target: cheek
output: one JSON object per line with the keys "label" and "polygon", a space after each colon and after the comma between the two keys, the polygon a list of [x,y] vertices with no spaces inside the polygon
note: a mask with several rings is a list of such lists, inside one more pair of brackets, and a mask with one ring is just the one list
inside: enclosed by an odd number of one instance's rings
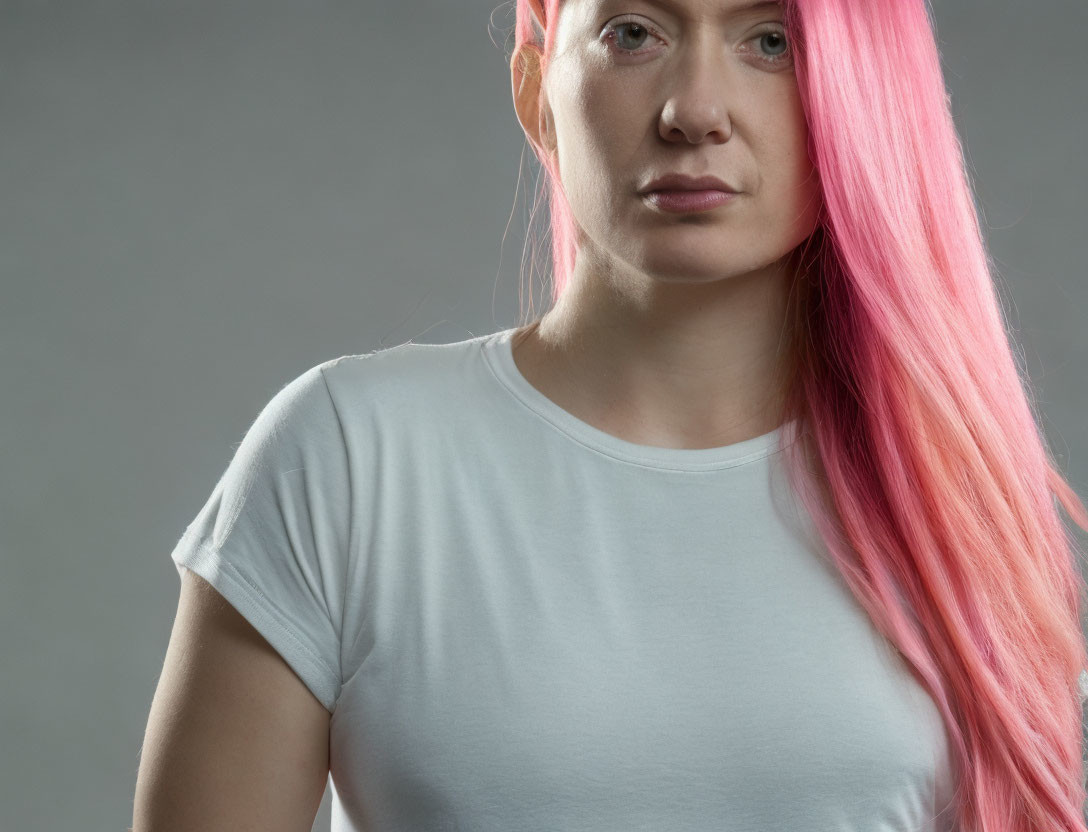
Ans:
{"label": "cheek", "polygon": [[625,143],[629,143],[635,134],[635,125],[638,115],[632,108],[629,96],[612,84],[598,82],[594,83],[582,82],[570,91],[566,107],[569,114],[568,125],[571,133],[577,133],[586,154],[601,159],[616,154]]}
{"label": "cheek", "polygon": [[565,90],[557,117],[564,185],[582,190],[581,198],[600,202],[618,183],[614,181],[630,174],[631,158],[642,134],[638,124],[639,114],[632,108],[629,97],[615,88],[616,84],[590,83],[584,81]]}
{"label": "cheek", "polygon": [[763,150],[756,159],[760,174],[760,189],[756,201],[757,210],[752,215],[753,225],[773,237],[776,245],[785,240],[792,244],[808,236],[817,221],[822,200],[819,176],[807,153],[807,126],[803,120],[790,122],[779,119],[776,129],[758,138],[758,144]]}
{"label": "cheek", "polygon": [[788,128],[784,134],[790,138],[785,144],[795,187],[808,196],[814,188],[818,190],[818,177],[813,163],[808,153],[808,144],[810,135],[806,118],[800,99],[794,95],[787,122]]}
{"label": "cheek", "polygon": [[775,85],[775,93],[765,92],[759,99],[765,105],[753,124],[765,125],[757,139],[757,146],[764,148],[769,159],[760,165],[766,172],[780,171],[780,179],[792,180],[799,176],[804,179],[811,165],[807,152],[809,132],[803,105],[794,78],[783,75]]}
{"label": "cheek", "polygon": [[777,126],[762,137],[760,144],[766,151],[766,156],[760,164],[767,190],[772,191],[778,199],[793,199],[808,198],[818,180],[807,149],[808,129],[802,112],[790,112],[784,115],[779,111],[777,119],[769,119],[766,123]]}

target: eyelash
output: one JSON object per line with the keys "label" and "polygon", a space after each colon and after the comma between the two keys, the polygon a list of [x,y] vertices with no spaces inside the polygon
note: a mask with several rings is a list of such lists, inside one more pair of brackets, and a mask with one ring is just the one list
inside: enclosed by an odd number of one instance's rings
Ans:
{"label": "eyelash", "polygon": [[[611,44],[615,42],[615,38],[611,36],[618,27],[625,25],[636,25],[655,37],[661,38],[654,28],[634,19],[622,18],[609,25],[607,30],[611,35],[606,40]],[[786,62],[793,57],[787,41],[787,51],[778,56],[770,57],[760,56],[758,60],[773,66]],[[750,40],[763,37],[770,34],[776,34],[785,39],[785,33],[777,30],[770,30],[754,36]],[[628,50],[618,49],[619,54],[636,55],[642,50]]]}

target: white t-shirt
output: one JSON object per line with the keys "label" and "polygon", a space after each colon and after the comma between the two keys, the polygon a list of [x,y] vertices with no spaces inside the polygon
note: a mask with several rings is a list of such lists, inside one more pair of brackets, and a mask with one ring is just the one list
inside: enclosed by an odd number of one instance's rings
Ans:
{"label": "white t-shirt", "polygon": [[208,500],[171,553],[180,575],[186,566],[205,578],[254,625],[331,713],[333,832],[491,832],[544,831],[943,832],[952,828],[957,773],[939,710],[850,593],[785,482],[778,442],[784,429],[720,448],[669,449],[626,442],[577,419],[529,384],[512,360],[509,329],[447,345],[406,344],[363,355],[342,356],[313,367],[283,387],[256,418]]}

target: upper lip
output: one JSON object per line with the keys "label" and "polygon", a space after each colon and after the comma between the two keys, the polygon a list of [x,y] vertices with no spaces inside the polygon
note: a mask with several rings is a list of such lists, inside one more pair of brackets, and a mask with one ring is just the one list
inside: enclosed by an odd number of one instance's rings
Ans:
{"label": "upper lip", "polygon": [[719,190],[738,194],[738,190],[717,177],[709,175],[694,177],[681,173],[669,173],[654,179],[639,192],[646,193],[659,190]]}

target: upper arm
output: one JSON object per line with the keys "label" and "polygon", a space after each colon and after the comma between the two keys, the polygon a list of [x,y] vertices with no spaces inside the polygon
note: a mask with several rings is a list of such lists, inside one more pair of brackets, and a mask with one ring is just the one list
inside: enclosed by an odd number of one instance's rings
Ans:
{"label": "upper arm", "polygon": [[252,625],[197,573],[186,570],[182,580],[180,599],[161,674],[153,700],[141,752],[135,795],[133,832],[172,832],[176,830],[290,832],[310,832],[323,795],[329,771],[329,731],[331,714]]}

